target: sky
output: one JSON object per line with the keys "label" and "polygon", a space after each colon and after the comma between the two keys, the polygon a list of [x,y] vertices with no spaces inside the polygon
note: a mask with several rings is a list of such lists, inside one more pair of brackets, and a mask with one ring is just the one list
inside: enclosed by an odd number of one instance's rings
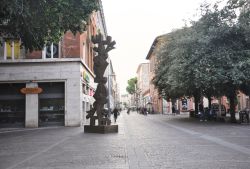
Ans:
{"label": "sky", "polygon": [[[140,63],[147,63],[146,57],[154,40],[157,36],[171,32],[172,30],[180,28],[184,26],[186,21],[190,19],[197,18],[198,9],[200,5],[205,0],[102,0],[103,7],[107,30],[108,34],[116,41],[115,50],[110,51],[109,55],[112,61],[113,67],[120,90],[120,94],[126,94],[127,81],[131,78],[136,77],[136,72]],[[212,3],[216,0],[207,0],[206,2]]]}

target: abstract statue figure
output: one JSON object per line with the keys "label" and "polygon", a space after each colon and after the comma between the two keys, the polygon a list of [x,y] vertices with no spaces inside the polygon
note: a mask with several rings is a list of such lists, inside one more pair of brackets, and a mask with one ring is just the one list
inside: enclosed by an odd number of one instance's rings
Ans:
{"label": "abstract statue figure", "polygon": [[98,33],[98,35],[92,37],[92,41],[93,43],[98,45],[99,46],[93,48],[93,49],[97,54],[94,58],[94,72],[96,76],[94,80],[95,83],[98,83],[96,91],[94,95],[95,100],[96,100],[93,105],[93,108],[87,112],[87,114],[86,119],[90,118],[90,126],[95,126],[95,120],[98,119],[98,126],[109,125],[111,124],[111,120],[107,117],[107,113],[105,109],[104,110],[104,106],[108,101],[107,96],[108,98],[108,93],[107,88],[105,85],[107,81],[107,77],[104,77],[104,73],[109,63],[105,60],[108,58],[108,52],[113,49],[116,42],[112,40],[111,36],[107,36],[107,40],[104,40],[102,35]]}

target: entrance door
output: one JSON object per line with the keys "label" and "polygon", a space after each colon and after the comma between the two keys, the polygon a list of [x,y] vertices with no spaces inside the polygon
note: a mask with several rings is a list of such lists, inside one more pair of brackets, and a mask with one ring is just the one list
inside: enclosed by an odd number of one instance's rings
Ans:
{"label": "entrance door", "polygon": [[25,95],[24,95],[19,91],[26,86],[25,85],[24,83],[7,83],[5,84],[0,84],[0,127],[24,127],[25,121]]}
{"label": "entrance door", "polygon": [[43,89],[43,91],[39,96],[39,126],[64,126],[65,113],[64,109],[65,105],[64,92],[65,94],[64,83],[62,82],[51,82],[49,83],[39,83],[38,86]]}

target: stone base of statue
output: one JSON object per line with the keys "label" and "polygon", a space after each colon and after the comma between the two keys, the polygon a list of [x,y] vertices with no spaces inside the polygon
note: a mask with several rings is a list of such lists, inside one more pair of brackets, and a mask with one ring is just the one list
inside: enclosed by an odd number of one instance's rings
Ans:
{"label": "stone base of statue", "polygon": [[104,125],[98,126],[84,125],[84,132],[87,133],[98,133],[102,134],[111,133],[118,133],[118,125]]}

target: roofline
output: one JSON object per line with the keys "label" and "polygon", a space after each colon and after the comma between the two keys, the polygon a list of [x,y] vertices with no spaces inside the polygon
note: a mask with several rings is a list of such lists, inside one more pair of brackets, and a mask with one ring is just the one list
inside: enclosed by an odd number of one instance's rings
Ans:
{"label": "roofline", "polygon": [[137,69],[136,73],[138,73],[140,67],[144,64],[150,64],[148,63],[140,63]]}
{"label": "roofline", "polygon": [[146,57],[147,60],[149,60],[149,59],[152,54],[156,44],[157,44],[158,41],[158,37],[156,37],[152,44],[148,53]]}
{"label": "roofline", "polygon": [[153,42],[148,53],[146,57],[146,58],[148,61],[153,52],[155,48],[155,47],[157,44],[160,38],[165,36],[170,34],[168,33],[166,34],[164,34],[156,37]]}
{"label": "roofline", "polygon": [[143,63],[140,63],[137,68],[136,74],[137,73],[138,73],[139,70],[142,64]]}
{"label": "roofline", "polygon": [[104,29],[105,37],[108,35],[107,32],[106,21],[105,20],[103,8],[102,2],[103,1],[99,0],[100,10],[100,12],[103,24]]}

